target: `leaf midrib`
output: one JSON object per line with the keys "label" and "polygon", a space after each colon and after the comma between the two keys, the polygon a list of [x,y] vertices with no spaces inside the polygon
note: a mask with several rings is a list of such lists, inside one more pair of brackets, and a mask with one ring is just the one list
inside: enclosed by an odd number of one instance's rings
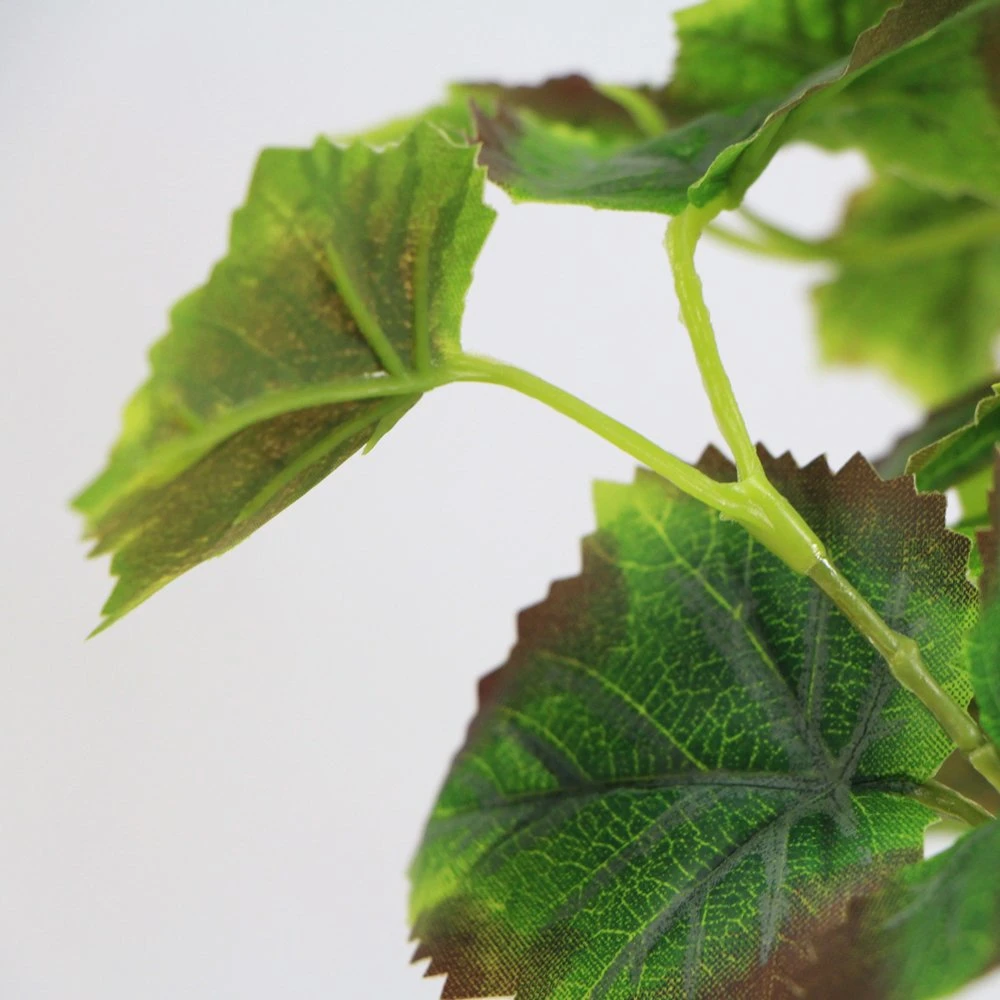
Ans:
{"label": "leaf midrib", "polygon": [[836,778],[831,776],[811,775],[798,776],[794,773],[774,771],[720,771],[695,771],[594,781],[570,787],[563,786],[480,802],[466,807],[435,812],[431,819],[433,823],[452,821],[483,812],[528,807],[544,802],[553,802],[626,792],[644,793],[673,788],[704,787],[732,788],[765,791],[786,791],[820,795],[845,789],[853,794],[876,792],[907,798],[909,791],[920,783],[907,775],[874,778],[853,776]]}

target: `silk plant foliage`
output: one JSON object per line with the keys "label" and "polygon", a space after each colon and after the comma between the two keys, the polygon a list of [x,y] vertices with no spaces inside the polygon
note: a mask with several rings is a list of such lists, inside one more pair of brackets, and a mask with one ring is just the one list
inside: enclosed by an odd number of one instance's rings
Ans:
{"label": "silk plant foliage", "polygon": [[[110,553],[116,581],[100,628],[115,622],[172,579],[242,540],[357,452],[370,450],[428,390],[462,379],[505,385],[554,407],[663,474],[640,470],[633,485],[597,485],[597,532],[584,541],[582,574],[554,585],[547,601],[523,613],[511,659],[480,684],[480,709],[445,782],[412,867],[411,915],[418,950],[450,999],[514,995],[519,1000],[696,1000],[714,998],[923,1000],[945,995],[1000,962],[1000,833],[984,812],[932,779],[955,745],[981,759],[1000,738],[1000,502],[985,495],[1000,436],[993,356],[1000,309],[1000,6],[992,0],[711,0],[676,15],[680,49],[669,83],[607,86],[575,74],[525,86],[455,83],[440,104],[351,138],[264,152],[232,227],[229,251],[203,286],[176,305],[105,471],[76,499],[98,554]],[[719,424],[741,470],[710,448],[695,469],[578,399],[522,370],[461,351],[463,301],[495,213],[482,202],[487,176],[515,199],[682,216],[667,241],[682,310]],[[760,471],[725,375],[712,374],[713,336],[699,330],[693,245],[721,210],[736,207],[781,146],[797,140],[865,153],[875,174],[831,238],[810,243],[746,215],[760,250],[827,262],[828,274],[814,295],[826,359],[875,365],[936,409],[874,468],[859,455],[834,474],[822,458],[803,467],[763,451]],[[872,606],[868,619],[783,548],[753,540],[762,522],[737,516],[762,498],[761,483],[802,522],[796,541]],[[940,812],[982,825],[931,862],[920,861],[924,830]],[[946,525],[943,490],[956,488],[964,505],[963,536]],[[905,690],[900,662],[927,671]],[[982,728],[964,709],[975,695]]]}
{"label": "silk plant foliage", "polygon": [[[901,381],[929,403],[940,403],[968,390],[994,370],[993,347],[1000,324],[1000,212],[976,198],[944,196],[912,186],[896,178],[882,178],[853,198],[837,238],[834,259],[839,261],[836,279],[815,289],[821,347],[825,361],[875,364]],[[960,242],[947,240],[950,233],[962,238]],[[890,305],[885,290],[892,289]]]}
{"label": "silk plant foliage", "polygon": [[[996,884],[1000,866],[1000,826],[994,821],[964,836],[949,849],[922,864],[904,868],[870,896],[853,902],[851,915],[838,936],[843,950],[830,949],[840,966],[837,995],[865,998],[888,997],[892,1000],[924,1000],[947,995],[1000,962],[1000,893]],[[984,566],[983,589],[987,607],[967,642],[969,673],[984,727],[994,739],[1000,738],[1000,602],[996,601],[997,535],[1000,525],[1000,508],[995,490],[991,498],[991,524],[979,537]]]}
{"label": "silk plant foliage", "polygon": [[[752,541],[747,533],[645,473],[631,486],[598,485],[598,533],[585,541],[583,575],[555,585],[547,602],[521,615],[519,641],[508,663],[483,683],[480,711],[436,805],[413,869],[412,914],[421,957],[431,956],[429,973],[448,972],[448,997],[599,998],[771,996],[793,984],[808,936],[842,919],[850,897],[868,888],[883,870],[918,859],[929,814],[905,794],[934,773],[949,749],[932,719],[892,678],[882,661],[818,590]],[[920,639],[940,680],[967,701],[968,681],[953,667],[976,600],[964,577],[969,543],[944,529],[942,497],[917,495],[907,479],[884,484],[860,456],[835,475],[820,461],[801,471],[787,458],[767,463],[768,471],[899,629]],[[729,471],[709,455],[716,472]]]}
{"label": "silk plant foliage", "polygon": [[[471,149],[456,147],[431,126],[421,125],[394,148],[378,153],[358,143],[345,150],[321,139],[311,150],[268,150],[261,156],[245,206],[234,215],[228,256],[216,266],[207,284],[173,308],[170,332],[152,351],[153,375],[128,406],[124,430],[106,471],[76,500],[96,541],[95,553],[114,552],[113,570],[120,579],[103,611],[108,625],[183,571],[239,542],[390,426],[420,397],[420,387],[400,384],[402,376],[434,374],[449,346],[458,344],[463,302],[475,261],[495,214],[482,203],[483,177]],[[331,382],[340,385],[343,402],[309,407],[311,386],[326,400]]]}

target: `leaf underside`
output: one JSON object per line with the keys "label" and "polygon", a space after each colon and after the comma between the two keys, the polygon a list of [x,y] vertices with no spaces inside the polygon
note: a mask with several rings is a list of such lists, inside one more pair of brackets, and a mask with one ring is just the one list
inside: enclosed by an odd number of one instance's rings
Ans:
{"label": "leaf underside", "polygon": [[[594,207],[676,214],[689,204],[701,206],[719,198],[735,206],[781,145],[800,137],[834,148],[861,147],[882,167],[948,193],[970,193],[1000,203],[1000,186],[994,166],[1000,150],[1000,125],[992,82],[996,53],[991,43],[999,28],[991,4],[908,0],[892,8],[885,0],[781,4],[711,0],[677,15],[681,47],[675,79],[664,89],[633,92],[630,107],[641,101],[655,111],[637,120],[664,122],[639,139],[622,130],[612,134],[596,120],[535,114],[523,101],[500,102],[494,113],[477,113],[477,134],[491,179],[507,189],[515,199],[585,204]],[[926,91],[927,73],[941,77],[936,90]]]}
{"label": "leaf underside", "polygon": [[[582,576],[555,584],[547,601],[521,614],[518,643],[507,664],[482,682],[479,713],[444,785],[413,867],[411,909],[418,957],[431,959],[428,974],[447,973],[444,997],[516,996],[520,1000],[800,996],[797,984],[813,977],[811,941],[842,921],[850,897],[873,888],[890,870],[919,857],[928,814],[904,793],[933,773],[950,749],[937,726],[819,591],[753,542],[744,530],[678,494],[651,474],[641,474],[633,486],[598,486],[598,533],[585,541]],[[975,593],[964,578],[968,541],[945,530],[943,497],[917,495],[909,478],[884,484],[860,456],[834,476],[821,460],[800,471],[789,458],[765,458],[768,474],[830,546],[833,558],[895,628],[919,639],[933,673],[960,702],[970,697],[966,679],[952,667],[975,612]],[[728,479],[732,469],[714,452],[701,467]]]}
{"label": "leaf underside", "polygon": [[420,125],[399,145],[378,153],[358,144],[343,150],[321,139],[311,150],[275,149],[262,153],[245,205],[234,215],[228,256],[215,267],[207,284],[180,302],[171,313],[169,334],[152,349],[152,376],[128,406],[123,432],[105,472],[76,499],[98,554],[111,552],[117,584],[103,611],[107,626],[179,574],[241,541],[397,420],[420,394],[406,390],[406,377],[434,370],[458,343],[463,301],[475,260],[495,214],[482,203],[483,174],[471,149],[456,146],[430,125]]}

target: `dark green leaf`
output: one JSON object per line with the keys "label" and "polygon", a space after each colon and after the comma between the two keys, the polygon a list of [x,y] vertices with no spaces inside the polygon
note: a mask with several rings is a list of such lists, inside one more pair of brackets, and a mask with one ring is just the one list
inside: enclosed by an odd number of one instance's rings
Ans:
{"label": "dark green leaf", "polygon": [[873,464],[883,478],[889,479],[905,474],[910,459],[913,455],[959,429],[974,419],[976,407],[983,398],[991,393],[992,385],[998,380],[994,377],[986,384],[981,385],[942,405],[927,415],[920,424],[897,439],[887,453]]}
{"label": "dark green leaf", "polygon": [[815,289],[822,354],[827,362],[876,365],[931,404],[938,404],[981,383],[994,368],[993,346],[1000,329],[1000,211],[974,198],[949,198],[915,188],[898,179],[882,178],[851,200],[841,231],[828,244],[839,265],[834,280]]}
{"label": "dark green leaf", "polygon": [[829,984],[828,975],[840,975],[839,992],[819,993],[815,996],[849,997],[853,1000],[933,1000],[947,996],[1000,963],[1000,824],[992,821],[961,837],[952,847],[927,861],[905,868],[888,887],[855,908],[848,933],[824,942],[814,967],[817,980]]}
{"label": "dark green leaf", "polygon": [[982,569],[980,587],[985,601],[991,601],[1000,595],[1000,453],[995,452],[993,467],[993,488],[989,491],[987,499],[987,511],[985,522],[977,535],[978,549],[981,555]]}
{"label": "dark green leaf", "polygon": [[595,207],[676,213],[689,204],[701,206],[723,196],[729,205],[736,204],[782,144],[801,134],[811,120],[815,132],[831,141],[817,123],[838,123],[839,96],[872,71],[889,67],[909,46],[956,26],[966,35],[980,29],[970,18],[984,6],[939,0],[905,0],[878,21],[885,2],[799,2],[777,5],[767,0],[735,4],[730,0],[711,0],[679,17],[681,47],[677,77],[659,98],[662,109],[679,127],[641,142],[596,140],[592,130],[559,125],[501,103],[496,115],[479,115],[479,137],[491,179],[508,189],[515,199],[587,204]]}
{"label": "dark green leaf", "polygon": [[[555,584],[546,602],[521,614],[518,643],[507,664],[480,684],[481,708],[441,793],[413,867],[412,915],[419,956],[432,958],[428,974],[448,973],[445,997],[517,996],[519,1000],[792,996],[812,939],[842,921],[852,894],[870,889],[893,866],[919,857],[927,812],[904,794],[934,773],[950,747],[925,710],[893,681],[884,663],[810,582],[790,571],[742,530],[645,473],[633,485],[597,487],[599,531],[585,542],[582,576]],[[764,458],[769,475],[828,544],[837,563],[896,628],[920,640],[931,670],[961,703],[971,696],[966,678],[955,668],[964,632],[975,616],[975,593],[964,578],[968,542],[944,529],[944,498],[917,495],[909,478],[883,483],[860,456],[835,475],[820,461],[800,471],[789,458]],[[715,453],[701,467],[727,479],[733,472]]]}
{"label": "dark green leaf", "polygon": [[980,583],[984,606],[983,617],[971,635],[968,649],[970,673],[983,728],[995,742],[1000,742],[1000,453],[994,460],[995,487],[989,494],[987,527],[976,536],[983,567]]}
{"label": "dark green leaf", "polygon": [[981,621],[973,631],[969,644],[969,659],[971,676],[980,713],[980,721],[983,728],[994,742],[1000,743],[1000,601],[996,600],[995,578],[991,583],[992,599],[984,610]]}
{"label": "dark green leaf", "polygon": [[980,400],[976,407],[972,420],[960,428],[914,453],[907,464],[907,472],[915,475],[919,489],[943,491],[959,485],[990,466],[995,448],[1000,440],[1000,383],[990,395]]}
{"label": "dark green leaf", "polygon": [[847,60],[859,36],[881,19],[894,0],[798,0],[777,4],[764,0],[709,0],[675,12],[679,49],[672,78],[662,98],[672,119],[690,120],[704,114],[769,99],[795,91],[810,74]]}
{"label": "dark green leaf", "polygon": [[964,836],[947,851],[903,873],[898,894],[888,896],[892,906],[882,922],[887,939],[887,969],[894,986],[891,995],[899,1000],[921,1000],[945,996],[1000,962],[1000,824],[990,823]]}
{"label": "dark green leaf", "polygon": [[96,541],[95,554],[113,552],[112,571],[120,578],[103,612],[108,625],[179,574],[242,540],[398,419],[425,389],[448,379],[443,357],[458,344],[463,303],[473,265],[495,214],[482,203],[483,176],[472,149],[455,146],[432,126],[422,125],[400,145],[378,153],[360,144],[344,150],[321,139],[311,150],[267,150],[261,156],[246,204],[234,215],[229,255],[215,267],[208,283],[173,308],[169,334],[152,349],[152,375],[127,408],[124,430],[106,471],[76,500]]}

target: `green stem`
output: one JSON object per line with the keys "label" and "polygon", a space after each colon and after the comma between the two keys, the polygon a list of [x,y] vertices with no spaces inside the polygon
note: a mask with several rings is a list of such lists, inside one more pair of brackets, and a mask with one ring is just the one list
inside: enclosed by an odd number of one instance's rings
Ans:
{"label": "green stem", "polygon": [[784,252],[786,256],[806,260],[822,259],[830,256],[830,246],[836,241],[829,238],[814,240],[798,236],[778,227],[754,212],[746,206],[740,206],[739,215],[754,228],[762,240],[775,250]]}
{"label": "green stem", "polygon": [[945,785],[935,781],[928,781],[923,784],[915,787],[908,795],[930,808],[942,816],[955,819],[971,827],[980,826],[994,819],[991,813],[978,804]]}
{"label": "green stem", "polygon": [[927,668],[917,644],[913,639],[893,630],[829,560],[823,559],[816,563],[808,574],[884,658],[897,681],[925,705],[951,740],[993,787],[1000,790],[1000,753],[965,708],[955,701],[938,683]]}
{"label": "green stem", "polygon": [[799,262],[808,262],[829,259],[829,254],[821,244],[810,244],[803,241],[803,248],[794,248],[739,233],[722,226],[713,224],[706,227],[706,232],[721,241],[740,249],[746,250],[757,255]]}
{"label": "green stem", "polygon": [[666,247],[673,272],[682,318],[688,330],[701,376],[716,422],[736,461],[741,507],[732,517],[797,572],[805,573],[826,555],[824,546],[802,518],[767,479],[721,359],[694,259],[698,241],[705,227],[720,210],[716,204],[701,209],[690,207],[676,217],[667,228]]}
{"label": "green stem", "polygon": [[876,267],[893,266],[941,256],[1000,236],[1000,212],[983,209],[940,224],[927,226],[907,234],[884,241],[866,241],[841,238],[828,241],[832,257],[845,263],[860,264]]}
{"label": "green stem", "polygon": [[[811,577],[886,660],[895,678],[925,705],[955,744],[992,785],[1000,791],[1000,753],[965,709],[942,688],[930,673],[914,640],[893,630],[829,560],[823,547],[799,515],[768,480],[760,464],[721,361],[693,261],[698,238],[718,211],[711,205],[701,209],[689,207],[672,221],[668,229],[667,244],[682,311],[719,428],[735,455],[742,488],[750,492],[765,515],[766,530],[761,531],[760,520],[749,522],[743,510],[734,517],[792,568]],[[751,220],[766,230],[767,225],[751,216]]]}
{"label": "green stem", "polygon": [[755,229],[753,235],[746,235],[714,224],[706,228],[711,235],[731,245],[760,255],[801,262],[824,261],[869,267],[892,267],[940,256],[1000,237],[1000,212],[985,208],[937,224],[926,226],[908,233],[879,240],[845,236],[841,235],[819,240],[809,240],[784,231],[746,209],[740,212]]}
{"label": "green stem", "polygon": [[448,369],[456,380],[478,382],[507,387],[542,403],[582,425],[662,476],[686,493],[721,512],[734,517],[742,506],[730,484],[719,483],[632,429],[568,392],[522,369],[489,358],[466,354],[460,354],[448,360]]}
{"label": "green stem", "polygon": [[627,111],[637,128],[647,137],[651,138],[661,135],[670,129],[669,123],[657,105],[645,94],[630,87],[606,84],[596,84],[597,89],[603,94],[620,105]]}
{"label": "green stem", "polygon": [[679,489],[740,524],[798,573],[806,573],[816,561],[825,557],[825,548],[798,513],[769,483],[762,471],[736,483],[716,481],[625,425],[569,393],[524,370],[489,358],[460,354],[449,360],[447,367],[454,380],[479,382],[504,386],[536,400],[574,420],[656,472]]}
{"label": "green stem", "polygon": [[701,282],[695,267],[694,257],[697,244],[703,230],[720,209],[709,206],[703,209],[690,207],[674,218],[667,228],[666,247],[673,272],[682,318],[688,330],[704,386],[718,426],[733,453],[740,479],[750,477],[761,471],[760,461],[738,405],[729,379],[721,360],[707,307],[704,300]]}

